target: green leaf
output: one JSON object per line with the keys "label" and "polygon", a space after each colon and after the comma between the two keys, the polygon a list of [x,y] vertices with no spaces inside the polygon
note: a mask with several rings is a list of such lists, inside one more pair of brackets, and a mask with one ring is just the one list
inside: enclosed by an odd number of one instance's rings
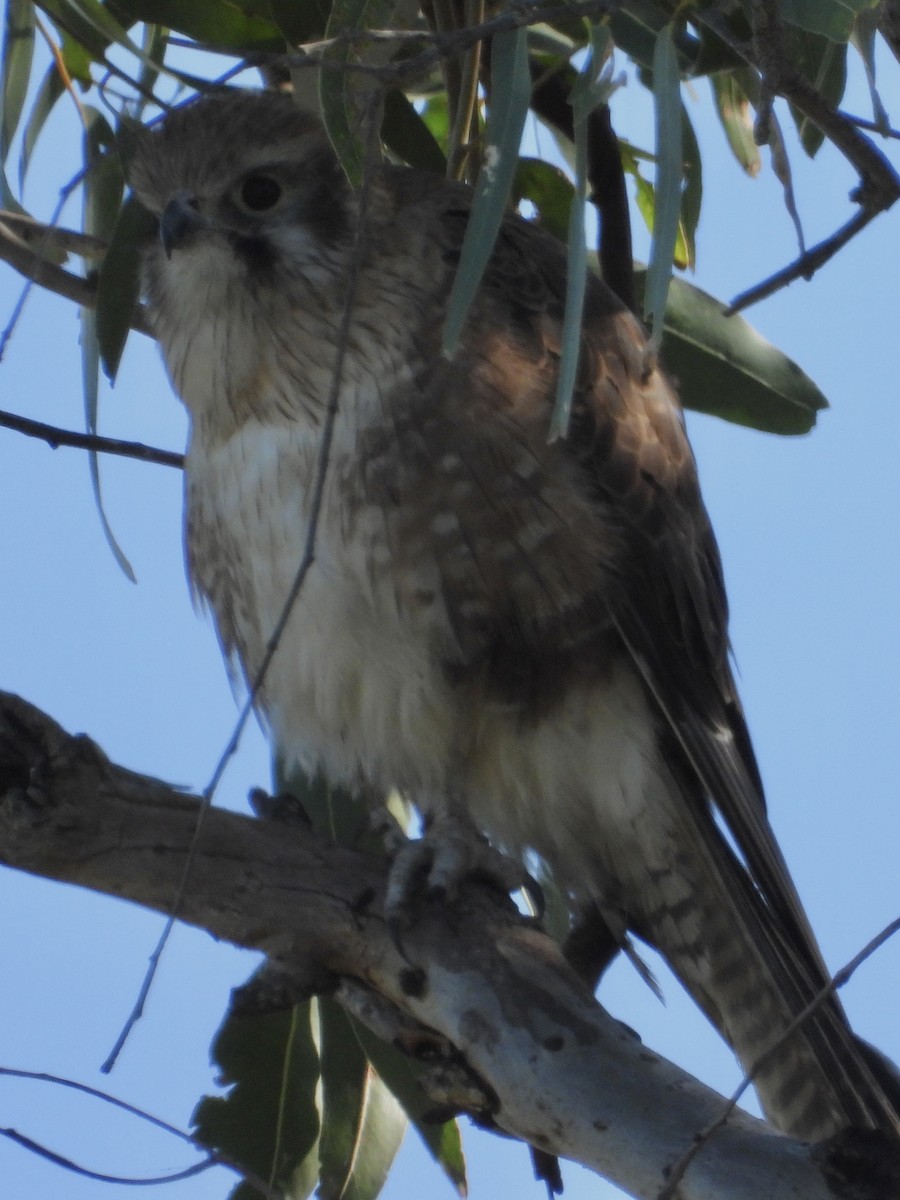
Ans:
{"label": "green leaf", "polygon": [[27,170],[41,131],[55,104],[65,90],[63,81],[55,63],[48,68],[39,86],[22,134],[22,147],[19,160],[19,180],[20,190],[24,185]]}
{"label": "green leaf", "polygon": [[517,206],[525,199],[533,204],[537,212],[536,223],[565,243],[568,232],[571,208],[574,196],[574,187],[566,174],[558,167],[542,159],[523,157],[518,160],[512,191],[512,198]]}
{"label": "green leaf", "polygon": [[575,151],[575,182],[567,238],[567,267],[565,309],[560,341],[560,363],[555,401],[548,436],[550,441],[566,436],[580,353],[584,293],[587,274],[587,257],[584,232],[585,198],[587,183],[587,133],[589,116],[598,105],[606,102],[613,86],[608,64],[613,44],[608,31],[600,25],[593,25],[590,32],[591,52],[572,89],[570,100],[573,110],[573,140]]}
{"label": "green leaf", "polygon": [[876,7],[880,0],[780,0],[780,17],[786,22],[829,39],[836,43],[847,43],[856,17],[865,10]]}
{"label": "green leaf", "polygon": [[119,212],[99,274],[96,313],[96,330],[102,366],[110,382],[114,382],[132,319],[140,294],[141,249],[155,226],[155,220],[134,197],[129,197]]}
{"label": "green leaf", "polygon": [[[725,306],[710,295],[676,277],[670,289],[661,351],[664,365],[677,381],[684,406],[767,432],[788,435],[806,434],[815,424],[817,412],[827,407],[826,398],[800,367],[770,343],[740,316],[725,317]],[[638,269],[634,280],[639,293],[643,290],[646,272]]]}
{"label": "green leaf", "polygon": [[349,1018],[334,1001],[320,997],[320,1063],[322,1094],[322,1126],[319,1144],[320,1180],[317,1194],[320,1200],[373,1200],[381,1191],[408,1124],[404,1112],[386,1085],[374,1071],[355,1035]]}
{"label": "green leaf", "polygon": [[[801,30],[790,30],[784,41],[789,60],[809,82],[826,102],[837,108],[845,90],[847,49],[846,45],[839,45],[821,36]],[[809,157],[814,157],[825,140],[822,130],[791,104],[791,111],[803,146]]]}
{"label": "green leaf", "polygon": [[307,41],[318,40],[324,36],[329,14],[329,5],[327,0],[305,0],[301,4],[296,0],[269,0],[268,6],[274,23],[278,26],[288,46],[295,46]]}
{"label": "green leaf", "polygon": [[273,21],[247,12],[246,7],[227,0],[116,0],[116,7],[132,21],[168,27],[196,40],[205,48],[238,53],[247,53],[255,51],[284,51],[285,43],[282,33]]}
{"label": "green leaf", "polygon": [[[324,67],[319,72],[319,95],[322,117],[331,143],[351,184],[358,188],[362,182],[367,152],[362,119],[366,103],[372,96],[370,84],[354,72],[338,68],[360,58],[358,51],[348,43],[342,43],[326,51],[323,57],[332,66]],[[384,23],[392,10],[391,0],[334,0],[326,31],[326,37],[333,37],[344,31],[375,28]]]}
{"label": "green leaf", "polygon": [[433,1103],[420,1084],[415,1065],[410,1058],[379,1038],[359,1022],[350,1017],[353,1031],[369,1061],[396,1098],[431,1154],[461,1197],[467,1195],[467,1180],[465,1159],[459,1127],[455,1120],[437,1122],[428,1119]]}
{"label": "green leaf", "polygon": [[744,171],[752,177],[756,176],[761,168],[761,158],[754,137],[750,102],[735,72],[716,72],[710,76],[717,114],[733,154]]}
{"label": "green leaf", "polygon": [[[295,1200],[310,1194],[318,1171],[316,1150],[321,1122],[315,1096],[320,1074],[313,1003],[301,1003],[286,1011],[261,1015],[226,1015],[212,1047],[212,1060],[219,1068],[218,1082],[230,1089],[226,1096],[204,1097],[191,1115],[196,1138],[203,1144],[221,1152],[266,1180],[271,1179]],[[257,1191],[241,1183],[233,1196],[259,1200]]]}
{"label": "green leaf", "polygon": [[651,341],[658,346],[661,338],[667,293],[671,276],[679,224],[683,173],[680,80],[677,56],[674,47],[674,25],[668,24],[657,35],[653,64],[653,85],[656,123],[656,157],[657,163],[652,247],[644,300],[644,316],[651,328]]}
{"label": "green leaf", "polygon": [[394,90],[386,93],[384,100],[384,111],[381,134],[383,142],[396,156],[411,166],[443,176],[446,172],[447,163],[445,155],[426,122],[403,92]]}
{"label": "green leaf", "polygon": [[[117,155],[113,152],[114,135],[106,119],[95,109],[86,106],[84,110],[87,127],[84,139],[84,150],[87,169],[84,179],[84,228],[87,233],[104,238],[109,236],[114,225],[124,189],[124,180]],[[96,311],[85,306],[80,311],[83,391],[86,423],[89,433],[97,433],[100,355]],[[102,496],[98,453],[92,450],[88,454],[89,469],[96,504],[105,538],[118,565],[130,582],[136,582],[134,571],[116,540],[106,514]]]}
{"label": "green leaf", "polygon": [[86,48],[64,31],[61,31],[60,54],[66,71],[71,80],[80,82],[87,90],[92,84],[91,66],[95,60]]}
{"label": "green leaf", "polygon": [[883,136],[887,136],[890,128],[890,118],[878,92],[876,79],[875,43],[881,9],[868,8],[859,14],[853,28],[851,41],[863,61],[871,99],[873,120]]}
{"label": "green leaf", "polygon": [[332,786],[321,774],[311,777],[299,768],[286,771],[281,761],[277,760],[274,767],[275,787],[279,795],[289,794],[295,797],[317,832],[343,845],[362,847],[370,828],[370,807],[364,798],[341,787]]}
{"label": "green leaf", "polygon": [[31,0],[7,0],[6,16],[0,65],[0,161],[5,162],[21,116],[31,75],[35,30],[34,9]]}
{"label": "green leaf", "polygon": [[40,8],[44,11],[58,29],[68,35],[70,42],[74,42],[96,62],[102,62],[111,39],[101,33],[93,22],[87,20],[76,5],[67,5],[64,0],[41,0]]}
{"label": "green leaf", "polygon": [[[695,247],[695,236],[700,215],[703,189],[702,180],[702,165],[700,151],[696,136],[686,108],[682,104],[681,115],[683,171],[684,183],[681,199],[678,234],[675,258],[676,265],[682,269],[694,267],[696,258]],[[679,256],[678,240],[683,242],[684,249],[683,256]]]}
{"label": "green leaf", "polygon": [[672,14],[659,4],[639,1],[622,7],[610,15],[608,25],[616,45],[638,65],[651,68],[658,35],[670,22]]}
{"label": "green leaf", "polygon": [[472,210],[464,237],[460,259],[451,290],[443,336],[443,352],[448,355],[453,353],[492,251],[505,211],[515,173],[522,133],[529,106],[531,91],[526,29],[522,28],[497,35],[493,42],[491,60],[491,94],[493,99],[486,126],[484,159],[477,179]]}

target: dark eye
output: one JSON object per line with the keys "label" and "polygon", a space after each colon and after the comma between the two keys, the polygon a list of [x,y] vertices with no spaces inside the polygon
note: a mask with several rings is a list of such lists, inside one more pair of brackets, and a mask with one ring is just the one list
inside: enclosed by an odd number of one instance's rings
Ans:
{"label": "dark eye", "polygon": [[255,212],[263,212],[275,206],[282,194],[282,187],[276,180],[269,176],[259,174],[250,176],[241,184],[240,194],[241,200],[248,209]]}

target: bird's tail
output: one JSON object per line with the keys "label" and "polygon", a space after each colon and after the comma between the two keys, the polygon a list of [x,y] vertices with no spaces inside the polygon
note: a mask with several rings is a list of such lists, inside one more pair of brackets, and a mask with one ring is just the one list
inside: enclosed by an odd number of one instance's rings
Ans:
{"label": "bird's tail", "polygon": [[753,1081],[768,1119],[783,1131],[808,1140],[820,1140],[848,1127],[878,1129],[900,1138],[900,1084],[894,1067],[853,1035],[840,1002],[828,989],[828,977],[811,935],[799,946],[795,928],[784,928],[710,817],[693,826],[694,838],[679,838],[682,850],[656,874],[653,901],[634,924],[635,931],[662,953],[686,988],[731,1046]]}

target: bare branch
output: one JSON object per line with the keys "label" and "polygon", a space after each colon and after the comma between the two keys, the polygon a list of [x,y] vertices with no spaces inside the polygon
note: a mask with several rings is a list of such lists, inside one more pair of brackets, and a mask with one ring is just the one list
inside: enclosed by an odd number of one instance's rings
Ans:
{"label": "bare branch", "polygon": [[862,209],[843,226],[832,235],[803,253],[792,263],[736,296],[725,310],[725,316],[731,316],[787,286],[798,278],[811,279],[812,275],[876,217],[878,213]]}
{"label": "bare branch", "polygon": [[[211,808],[203,823],[189,889],[182,900],[181,918],[235,944],[261,950],[294,978],[351,980],[352,987],[338,991],[360,1016],[366,1013],[365,990],[376,996],[374,1026],[385,1029],[385,1004],[421,1027],[423,1038],[445,1037],[484,1086],[473,1090],[474,1104],[490,1097],[490,1121],[507,1133],[584,1164],[643,1199],[658,1196],[671,1165],[720,1111],[724,1100],[645,1048],[631,1032],[604,1013],[562,958],[557,946],[490,889],[468,887],[449,920],[444,906],[424,904],[400,956],[384,924],[384,864],[300,830]],[[198,800],[158,781],[117,767],[84,737],[72,738],[45,716],[16,697],[0,694],[0,862],[136,902],[163,913],[170,911],[196,825]],[[855,1177],[852,1190],[834,1179],[832,1141],[813,1148],[778,1134],[744,1113],[737,1112],[685,1172],[678,1200],[836,1200],[884,1200],[884,1174],[876,1189]],[[409,959],[418,966],[416,987],[410,985]],[[846,1138],[835,1140],[834,1155],[846,1152]]]}
{"label": "bare branch", "polygon": [[0,427],[4,427],[44,441],[53,449],[63,446],[89,450],[182,469],[185,462],[182,454],[153,447],[140,443],[111,438],[69,430],[0,410]]}
{"label": "bare branch", "polygon": [[[96,306],[97,288],[96,280],[76,275],[49,261],[31,247],[28,242],[16,233],[7,221],[0,222],[0,260],[5,261],[26,279],[46,289],[84,306],[92,308]],[[130,327],[140,332],[152,336],[145,310],[139,305],[133,315]]]}

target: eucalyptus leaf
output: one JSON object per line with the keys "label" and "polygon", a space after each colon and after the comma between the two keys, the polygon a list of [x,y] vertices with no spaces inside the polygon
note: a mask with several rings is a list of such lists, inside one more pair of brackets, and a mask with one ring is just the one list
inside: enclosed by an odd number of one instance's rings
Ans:
{"label": "eucalyptus leaf", "polygon": [[[805,434],[813,428],[818,412],[827,407],[827,400],[811,379],[793,361],[765,339],[740,315],[725,317],[725,306],[707,293],[676,277],[670,287],[661,351],[663,363],[678,383],[681,400],[685,407],[763,431],[785,435]],[[646,271],[636,270],[635,282],[639,295],[645,285]]]}
{"label": "eucalyptus leaf", "polygon": [[276,789],[279,795],[294,796],[316,832],[343,845],[362,847],[369,830],[369,805],[362,796],[353,794],[347,789],[331,785],[321,774],[310,776],[298,767],[286,770],[282,762],[276,760],[274,772]]}
{"label": "eucalyptus leaf", "polygon": [[573,140],[575,151],[575,183],[569,217],[567,240],[567,270],[564,318],[561,333],[560,360],[555,401],[549,432],[549,441],[565,436],[568,429],[573,394],[579,359],[584,296],[587,273],[587,259],[584,224],[587,181],[587,142],[588,120],[595,108],[606,101],[613,87],[609,60],[612,48],[612,40],[608,31],[600,25],[593,25],[590,32],[591,52],[573,86],[570,99],[573,111]]}
{"label": "eucalyptus leaf", "polygon": [[22,133],[22,144],[19,159],[19,180],[20,190],[23,186],[33,152],[45,123],[56,103],[65,90],[62,78],[54,62],[48,69],[43,77],[36,93]]}
{"label": "eucalyptus leaf", "polygon": [[667,294],[672,270],[680,217],[683,171],[680,84],[679,67],[674,45],[674,25],[668,24],[658,33],[654,52],[653,71],[657,163],[652,247],[643,304],[645,318],[650,326],[652,342],[658,346],[661,339]]}
{"label": "eucalyptus leaf", "polygon": [[780,0],[780,16],[786,22],[813,33],[821,35],[836,43],[846,43],[850,37],[855,18],[865,10],[877,7],[879,0]]}
{"label": "eucalyptus leaf", "polygon": [[99,270],[96,312],[96,329],[102,366],[111,383],[114,381],[140,293],[140,268],[141,248],[155,226],[155,220],[134,197],[130,197],[121,208],[111,235],[107,251]]}
{"label": "eucalyptus leaf", "polygon": [[2,52],[0,59],[0,161],[5,162],[22,114],[30,79],[34,47],[35,27],[34,7],[30,0],[7,0]]}
{"label": "eucalyptus leaf", "polygon": [[871,99],[873,120],[882,134],[887,136],[890,126],[890,118],[877,88],[876,77],[875,45],[881,9],[867,8],[858,15],[854,24],[851,36],[851,41],[863,61]]}
{"label": "eucalyptus leaf", "polygon": [[515,174],[524,123],[529,109],[531,85],[527,51],[527,31],[522,28],[497,35],[493,42],[491,58],[492,102],[485,133],[484,160],[477,179],[472,210],[464,237],[460,259],[451,290],[443,334],[443,351],[452,355],[479,286],[503,219]]}
{"label": "eucalyptus leaf", "polygon": [[[95,109],[85,106],[84,113],[87,126],[84,138],[86,172],[83,183],[85,232],[105,239],[111,234],[124,190],[124,180],[118,158],[113,152],[114,135],[106,119]],[[82,362],[82,377],[86,424],[89,432],[95,434],[97,429],[99,394],[100,346],[98,335],[96,311],[85,306],[80,309],[80,338]],[[112,532],[103,503],[98,453],[91,449],[88,453],[89,470],[96,504],[105,538],[118,565],[130,582],[136,582],[134,571]]]}
{"label": "eucalyptus leaf", "polygon": [[682,104],[681,112],[682,150],[684,187],[681,196],[678,235],[684,247],[683,256],[679,257],[677,243],[675,262],[680,269],[694,268],[696,260],[695,237],[700,215],[703,194],[702,163],[699,146],[687,109]]}
{"label": "eucalyptus leaf", "polygon": [[[219,1068],[218,1083],[230,1089],[225,1096],[205,1096],[197,1105],[191,1118],[195,1137],[204,1145],[221,1152],[266,1180],[272,1179],[293,1200],[299,1200],[311,1191],[318,1173],[317,1149],[320,1125],[316,1094],[320,1074],[314,1002],[304,1002],[282,1012],[253,1015],[227,1014],[213,1042],[212,1059]],[[241,1183],[233,1196],[259,1200],[256,1190]]]}
{"label": "eucalyptus leaf", "polygon": [[[348,41],[329,48],[323,56],[330,65],[319,72],[319,98],[322,116],[329,138],[350,183],[357,188],[362,184],[367,153],[363,115],[367,104],[373,96],[370,83],[354,72],[337,69],[351,61],[359,61],[358,52]],[[330,38],[348,30],[361,30],[377,27],[384,23],[392,9],[391,0],[334,0],[325,34]]]}
{"label": "eucalyptus leaf", "polygon": [[[116,7],[133,21],[170,28],[196,40],[206,48],[241,53],[284,50],[284,37],[274,21],[245,11],[244,7],[229,0],[175,0],[116,0]],[[147,54],[151,62],[153,55]]]}
{"label": "eucalyptus leaf", "polygon": [[296,46],[304,42],[319,39],[324,35],[329,15],[329,0],[305,0],[301,4],[294,0],[269,0],[268,5],[272,18],[289,46]]}
{"label": "eucalyptus leaf", "polygon": [[368,1059],[398,1101],[430,1153],[460,1196],[467,1195],[467,1174],[460,1131],[456,1120],[436,1121],[428,1119],[434,1103],[421,1086],[414,1062],[410,1058],[379,1038],[359,1022],[350,1017],[352,1029]]}
{"label": "eucalyptus leaf", "polygon": [[733,154],[744,171],[753,178],[761,170],[761,158],[755,141],[750,102],[735,72],[725,71],[709,75],[717,114]]}
{"label": "eucalyptus leaf", "polygon": [[[802,30],[790,30],[785,40],[785,47],[789,60],[827,103],[836,108],[842,99],[846,83],[846,70],[847,48],[845,44],[838,44],[820,35]],[[821,129],[796,107],[791,104],[790,109],[805,151],[810,157],[814,157],[824,142],[825,136]]]}
{"label": "eucalyptus leaf", "polygon": [[319,1143],[319,1200],[375,1200],[382,1188],[405,1133],[407,1122],[404,1112],[386,1085],[375,1072],[355,1035],[349,1018],[335,1002],[327,998],[320,998],[320,1066],[322,1097],[322,1125]]}
{"label": "eucalyptus leaf", "polygon": [[535,207],[537,223],[564,243],[568,233],[571,206],[573,202],[575,189],[566,174],[560,168],[542,159],[523,157],[518,162],[511,196],[517,205],[526,199]]}
{"label": "eucalyptus leaf", "polygon": [[445,176],[447,163],[445,154],[426,122],[403,92],[393,89],[385,95],[381,136],[385,144],[396,156],[409,165],[441,176]]}

